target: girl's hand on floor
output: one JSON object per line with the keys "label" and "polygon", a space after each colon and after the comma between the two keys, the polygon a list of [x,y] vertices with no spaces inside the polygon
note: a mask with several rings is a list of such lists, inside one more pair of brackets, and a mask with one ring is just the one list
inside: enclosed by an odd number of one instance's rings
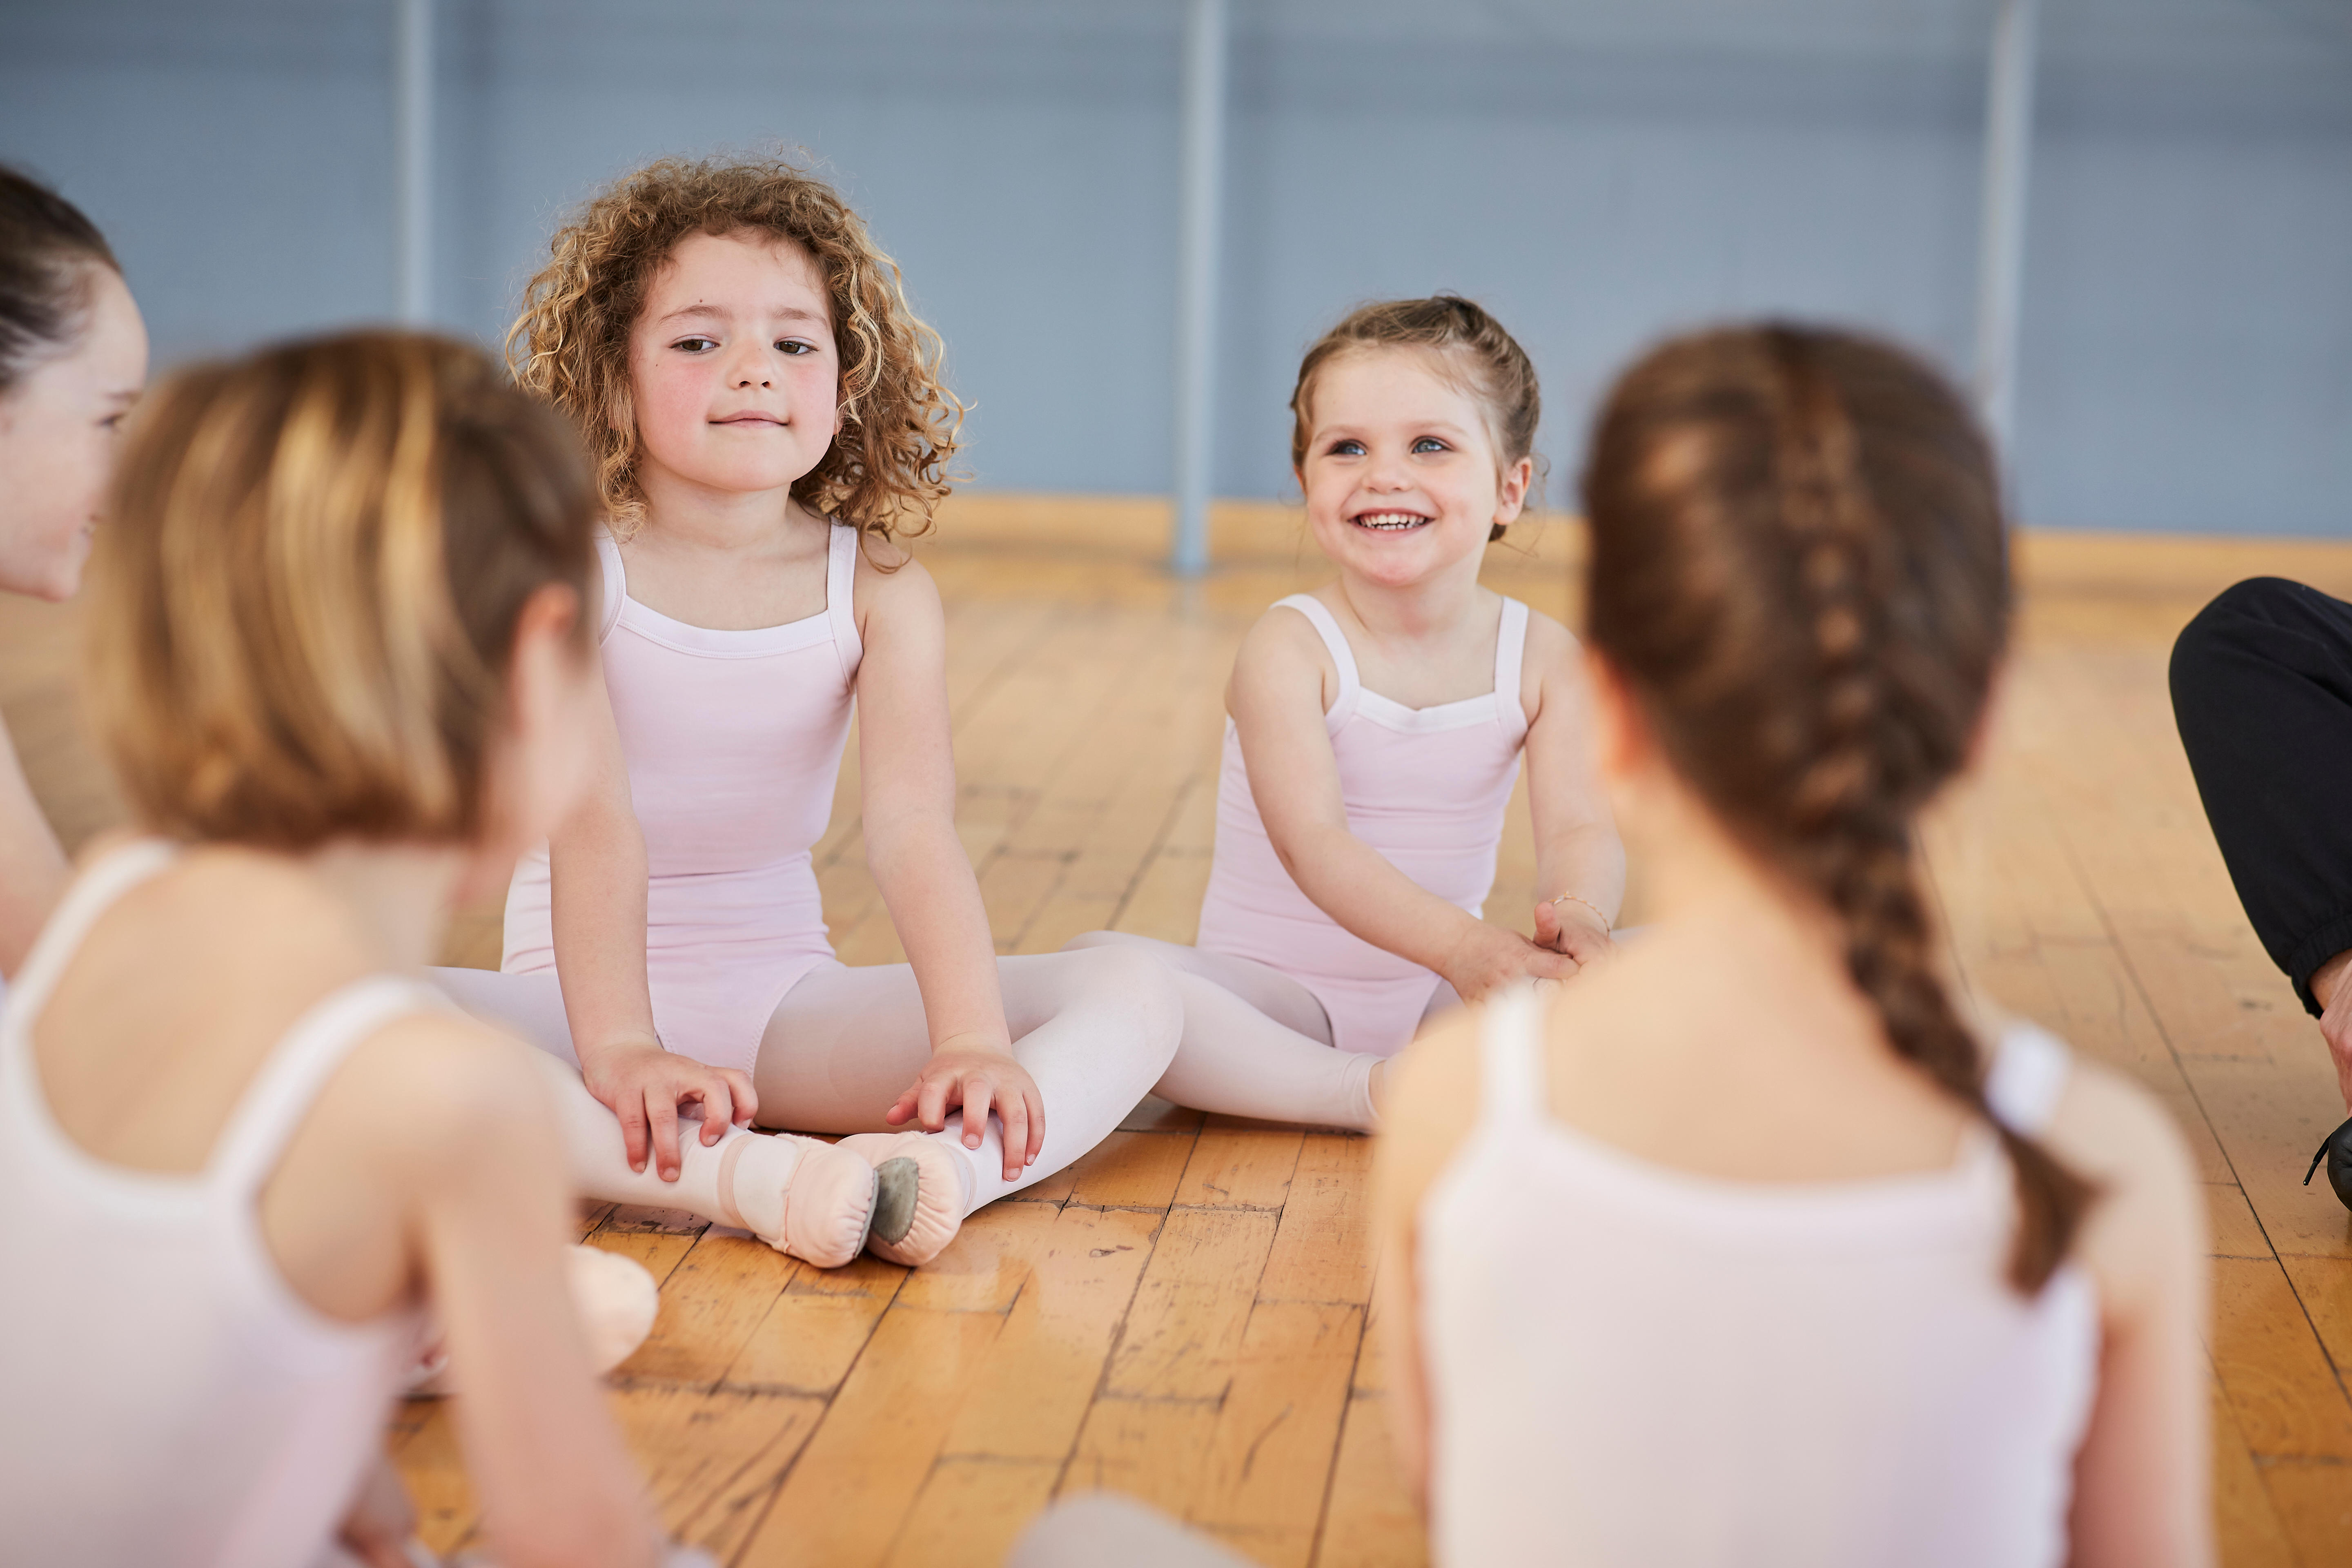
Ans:
{"label": "girl's hand on floor", "polygon": [[1540,902],[1535,908],[1536,944],[1572,958],[1579,969],[1613,952],[1613,936],[1596,913],[1574,900]]}
{"label": "girl's hand on floor", "polygon": [[997,1046],[961,1046],[950,1043],[938,1047],[917,1079],[885,1115],[893,1127],[915,1121],[929,1132],[944,1130],[950,1108],[961,1106],[962,1142],[972,1150],[981,1147],[992,1108],[1003,1124],[1004,1180],[1013,1181],[1039,1156],[1045,1131],[1041,1095],[1032,1077],[1008,1051]]}
{"label": "girl's hand on floor", "polygon": [[678,1109],[682,1103],[698,1103],[702,1111],[700,1140],[706,1147],[718,1142],[730,1122],[749,1127],[758,1106],[750,1077],[740,1070],[713,1068],[666,1049],[655,1042],[632,1042],[606,1047],[583,1065],[583,1080],[593,1095],[614,1112],[622,1126],[631,1169],[641,1173],[646,1167],[649,1147],[661,1180],[675,1181],[679,1175]]}
{"label": "girl's hand on floor", "polygon": [[1465,1003],[1475,1003],[1496,990],[1524,979],[1558,980],[1571,976],[1579,967],[1574,958],[1536,944],[1516,931],[1482,921],[1476,921],[1459,942],[1441,972]]}
{"label": "girl's hand on floor", "polygon": [[416,1516],[404,1486],[387,1458],[379,1456],[362,1480],[338,1530],[337,1542],[350,1558],[368,1568],[415,1568],[416,1559],[407,1551],[416,1526]]}

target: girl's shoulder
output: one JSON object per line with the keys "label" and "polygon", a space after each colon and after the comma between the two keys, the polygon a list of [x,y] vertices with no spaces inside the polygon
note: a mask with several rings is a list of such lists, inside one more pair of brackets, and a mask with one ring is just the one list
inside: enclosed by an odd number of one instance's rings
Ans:
{"label": "girl's shoulder", "polygon": [[1324,707],[1340,684],[1341,672],[1330,642],[1334,636],[1345,638],[1328,605],[1317,595],[1298,594],[1267,607],[1252,625],[1236,652],[1229,694],[1244,690],[1276,690],[1311,684],[1325,697]]}
{"label": "girl's shoulder", "polygon": [[2207,1252],[2208,1215],[2194,1157],[2170,1112],[2151,1090],[2128,1075],[2075,1054],[2039,1140],[2051,1153],[2096,1190],[2075,1254],[2096,1280],[2102,1303],[2111,1316],[2134,1311],[2165,1290],[2175,1289],[2183,1268],[2194,1270]]}

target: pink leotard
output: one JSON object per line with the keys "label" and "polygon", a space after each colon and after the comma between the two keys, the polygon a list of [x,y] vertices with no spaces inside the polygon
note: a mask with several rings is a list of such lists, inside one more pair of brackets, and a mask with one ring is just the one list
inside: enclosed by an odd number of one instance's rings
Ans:
{"label": "pink leotard", "polygon": [[[1493,884],[1503,823],[1528,726],[1519,693],[1528,611],[1519,601],[1504,599],[1496,643],[1493,689],[1484,696],[1414,710],[1361,687],[1349,642],[1327,607],[1311,596],[1297,594],[1276,602],[1304,614],[1319,633],[1339,671],[1339,693],[1325,715],[1350,830],[1425,889],[1477,916]],[[1235,728],[1229,720],[1224,738],[1213,860],[1195,943],[1201,950],[1257,960],[1297,980],[1322,1004],[1338,1048],[1391,1056],[1410,1041],[1440,981],[1431,970],[1367,942],[1341,927],[1305,895],[1279,861],[1256,809]]]}
{"label": "pink leotard", "polygon": [[[670,1048],[713,1065],[751,1070],[767,1024],[792,986],[833,958],[810,851],[828,826],[862,651],[851,608],[858,532],[840,523],[831,529],[824,611],[788,625],[751,630],[714,630],[682,624],[627,597],[621,552],[607,536],[598,537],[604,584],[600,637],[604,676],[625,752],[633,804],[645,835],[648,858],[647,964],[656,1026]],[[520,863],[507,902],[503,969],[512,973],[553,971],[549,861],[543,846]]]}

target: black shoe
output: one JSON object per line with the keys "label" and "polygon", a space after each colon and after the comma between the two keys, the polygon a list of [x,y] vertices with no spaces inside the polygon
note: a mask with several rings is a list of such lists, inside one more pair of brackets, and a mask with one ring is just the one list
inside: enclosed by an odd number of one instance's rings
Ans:
{"label": "black shoe", "polygon": [[2308,1185],[2322,1160],[2326,1161],[2330,1185],[2338,1198],[2348,1209],[2352,1209],[2352,1120],[2348,1120],[2328,1135],[2315,1153],[2303,1184]]}

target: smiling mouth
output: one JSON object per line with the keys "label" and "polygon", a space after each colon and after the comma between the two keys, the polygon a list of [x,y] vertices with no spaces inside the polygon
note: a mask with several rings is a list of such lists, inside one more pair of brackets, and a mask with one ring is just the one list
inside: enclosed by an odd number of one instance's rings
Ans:
{"label": "smiling mouth", "polygon": [[1390,510],[1360,514],[1350,521],[1355,526],[1375,531],[1395,532],[1410,531],[1431,522],[1433,519],[1427,515],[1413,512]]}

